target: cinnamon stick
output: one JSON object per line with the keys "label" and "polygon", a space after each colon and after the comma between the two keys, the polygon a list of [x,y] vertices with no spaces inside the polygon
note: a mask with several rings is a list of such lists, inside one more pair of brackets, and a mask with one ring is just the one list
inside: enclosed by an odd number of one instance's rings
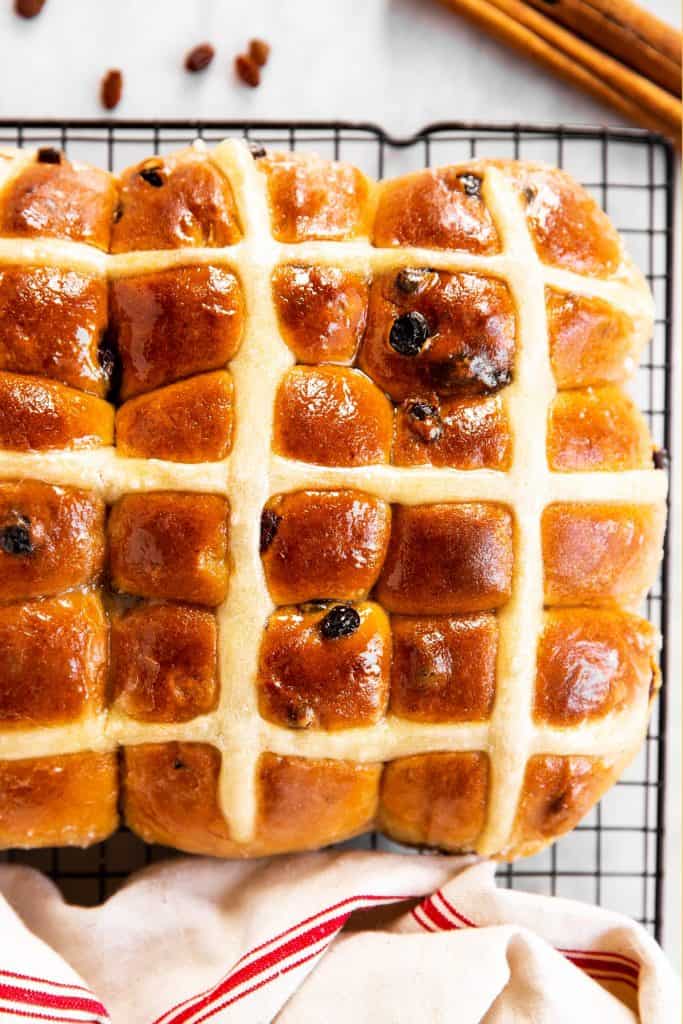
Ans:
{"label": "cinnamon stick", "polygon": [[643,126],[659,132],[679,141],[681,130],[681,103],[665,91],[573,35],[518,0],[444,0],[452,8],[472,18],[501,40],[545,64],[570,81],[584,88],[597,98],[611,105],[625,115]]}
{"label": "cinnamon stick", "polygon": [[630,0],[525,0],[528,4],[543,12],[548,18],[561,23],[577,34],[676,95],[681,93],[681,64],[682,38],[681,33]]}

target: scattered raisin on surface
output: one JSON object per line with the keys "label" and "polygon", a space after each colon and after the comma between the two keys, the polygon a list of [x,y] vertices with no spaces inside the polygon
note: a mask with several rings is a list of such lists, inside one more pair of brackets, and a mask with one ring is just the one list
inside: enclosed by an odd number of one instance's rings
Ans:
{"label": "scattered raisin on surface", "polygon": [[359,628],[361,620],[358,612],[349,605],[336,605],[319,621],[319,629],[324,639],[337,639],[350,636]]}
{"label": "scattered raisin on surface", "polygon": [[481,194],[482,181],[480,177],[469,173],[458,175],[460,181],[462,184],[465,194],[472,197],[474,196],[479,197]]}
{"label": "scattered raisin on surface", "polygon": [[251,40],[248,47],[248,55],[259,67],[263,67],[267,63],[270,53],[270,46],[264,40],[256,38]]}
{"label": "scattered raisin on surface", "polygon": [[523,194],[526,201],[527,205],[531,203],[535,198],[537,194],[536,188],[532,186],[528,186],[523,189]]}
{"label": "scattered raisin on surface", "polygon": [[401,355],[413,357],[418,355],[429,337],[429,326],[425,317],[420,312],[412,311],[398,317],[393,323],[390,331],[389,342],[392,348]]}
{"label": "scattered raisin on surface", "polygon": [[60,151],[52,147],[40,147],[37,152],[37,160],[39,163],[50,164],[61,164],[62,155]]}
{"label": "scattered raisin on surface", "polygon": [[264,509],[261,516],[260,533],[260,554],[265,553],[273,542],[282,518],[270,509]]}
{"label": "scattered raisin on surface", "polygon": [[668,451],[663,448],[658,448],[653,451],[653,459],[654,467],[659,470],[668,470],[670,461]]}
{"label": "scattered raisin on surface", "polygon": [[253,141],[248,142],[249,150],[253,159],[256,160],[265,157],[267,153],[266,147],[261,143]]}
{"label": "scattered raisin on surface", "polygon": [[252,57],[246,54],[239,54],[235,59],[234,64],[236,73],[240,80],[251,87],[256,88],[260,83],[260,71],[259,67]]}
{"label": "scattered raisin on surface", "polygon": [[101,87],[101,103],[105,109],[111,110],[117,107],[122,97],[123,85],[123,77],[122,72],[118,69],[111,69],[107,71],[102,80]]}
{"label": "scattered raisin on surface", "polygon": [[176,758],[173,763],[173,769],[176,770],[180,770],[186,768],[185,764],[181,760]]}
{"label": "scattered raisin on surface", "polygon": [[404,267],[398,272],[395,282],[397,289],[404,294],[414,294],[420,287],[424,280],[427,271],[420,268],[408,267]]}
{"label": "scattered raisin on surface", "polygon": [[151,166],[147,167],[143,167],[139,172],[140,175],[146,183],[155,188],[159,188],[163,186],[164,182],[160,166]]}
{"label": "scattered raisin on surface", "polygon": [[46,0],[15,0],[15,11],[18,16],[27,19],[33,18],[40,14],[45,4]]}
{"label": "scattered raisin on surface", "polygon": [[214,47],[208,43],[202,43],[191,49],[187,54],[185,60],[185,69],[190,72],[198,72],[207,68],[214,58],[215,52]]}
{"label": "scattered raisin on surface", "polygon": [[0,529],[0,547],[6,554],[19,556],[32,554],[34,549],[30,533],[30,519],[23,515],[18,515],[16,521]]}
{"label": "scattered raisin on surface", "polygon": [[407,400],[406,409],[408,416],[408,423],[412,432],[422,440],[426,442],[433,442],[439,440],[443,432],[443,427],[438,406],[422,400]]}

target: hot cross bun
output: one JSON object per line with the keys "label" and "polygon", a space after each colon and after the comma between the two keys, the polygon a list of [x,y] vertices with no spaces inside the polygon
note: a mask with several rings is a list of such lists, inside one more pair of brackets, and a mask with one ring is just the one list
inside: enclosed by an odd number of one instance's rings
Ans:
{"label": "hot cross bun", "polygon": [[239,141],[148,158],[116,176],[44,150],[0,153],[0,846],[92,844],[125,822],[145,839],[212,856],[251,856],[319,847],[377,827],[398,841],[509,859],[535,852],[575,825],[637,752],[659,684],[657,632],[637,611],[658,570],[664,528],[666,477],[655,465],[646,422],[624,388],[652,329],[653,300],[613,226],[589,194],[562,171],[536,164],[480,160],[377,183],[350,165],[294,153],[254,154]]}

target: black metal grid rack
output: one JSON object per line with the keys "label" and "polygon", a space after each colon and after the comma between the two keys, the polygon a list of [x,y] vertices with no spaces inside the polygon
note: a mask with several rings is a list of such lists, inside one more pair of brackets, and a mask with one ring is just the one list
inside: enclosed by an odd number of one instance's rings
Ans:
{"label": "black metal grid rack", "polygon": [[[672,323],[674,154],[667,141],[639,131],[547,126],[445,123],[430,126],[408,138],[393,138],[374,125],[337,122],[214,122],[0,121],[0,145],[57,145],[73,156],[117,170],[153,152],[177,148],[200,136],[213,143],[227,136],[246,136],[273,146],[314,150],[323,155],[352,161],[374,177],[400,174],[427,165],[445,164],[477,156],[542,160],[567,168],[593,193],[625,237],[634,258],[646,274],[655,295],[657,309],[654,339],[634,385],[634,392],[649,421],[655,442],[670,451]],[[660,695],[642,751],[624,777],[575,831],[538,856],[500,868],[500,884],[598,903],[629,914],[659,937],[662,929],[666,712],[666,686]],[[173,853],[147,846],[124,828],[111,839],[89,850],[64,849],[8,852],[2,858],[37,866],[56,880],[68,900],[83,904],[96,904],[116,889],[132,870]],[[666,556],[661,575],[647,602],[647,614],[666,638],[668,607]],[[350,844],[385,849],[402,849],[376,834]],[[662,650],[662,669],[666,680],[667,650]]]}

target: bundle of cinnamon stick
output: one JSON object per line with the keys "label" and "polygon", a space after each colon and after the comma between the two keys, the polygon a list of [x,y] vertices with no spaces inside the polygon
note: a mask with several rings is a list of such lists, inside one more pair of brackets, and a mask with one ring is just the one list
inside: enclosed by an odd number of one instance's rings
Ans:
{"label": "bundle of cinnamon stick", "polygon": [[681,33],[663,22],[631,0],[444,0],[449,6],[471,18],[504,42],[533,57],[641,125],[672,138],[679,146],[681,139]]}

